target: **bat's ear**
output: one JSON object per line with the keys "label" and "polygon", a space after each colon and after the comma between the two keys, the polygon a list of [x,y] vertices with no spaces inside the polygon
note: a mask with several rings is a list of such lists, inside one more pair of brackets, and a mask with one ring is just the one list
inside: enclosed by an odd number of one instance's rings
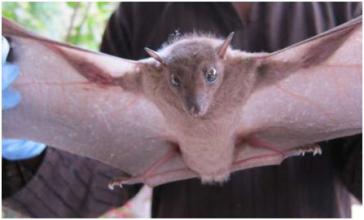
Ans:
{"label": "bat's ear", "polygon": [[223,59],[225,56],[227,50],[229,46],[234,35],[234,32],[231,32],[220,47],[218,49],[218,56]]}
{"label": "bat's ear", "polygon": [[149,55],[150,56],[156,60],[164,66],[168,66],[166,64],[156,51],[153,50],[146,47],[144,48],[145,50]]}

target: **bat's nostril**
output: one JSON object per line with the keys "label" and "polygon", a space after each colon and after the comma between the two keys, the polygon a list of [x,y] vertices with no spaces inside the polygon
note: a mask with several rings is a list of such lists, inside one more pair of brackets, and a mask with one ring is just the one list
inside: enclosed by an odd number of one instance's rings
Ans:
{"label": "bat's nostril", "polygon": [[190,103],[188,107],[188,111],[192,114],[194,115],[198,115],[200,112],[200,108],[198,104],[194,103]]}
{"label": "bat's nostril", "polygon": [[194,115],[194,114],[198,114],[200,112],[200,108],[196,100],[193,99],[195,98],[189,97],[188,97],[186,101],[186,105],[188,112]]}
{"label": "bat's nostril", "polygon": [[193,104],[190,108],[190,112],[197,113],[199,112],[198,106],[194,105]]}

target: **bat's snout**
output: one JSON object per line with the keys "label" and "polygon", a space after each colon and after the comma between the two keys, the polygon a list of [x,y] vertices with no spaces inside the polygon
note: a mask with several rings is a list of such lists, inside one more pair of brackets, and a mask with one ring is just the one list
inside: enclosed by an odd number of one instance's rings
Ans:
{"label": "bat's snout", "polygon": [[186,100],[186,104],[185,109],[187,113],[194,117],[200,117],[206,114],[207,110],[207,106],[204,103],[202,99],[194,98],[187,98]]}
{"label": "bat's snout", "polygon": [[195,117],[202,116],[201,111],[201,109],[199,105],[191,104],[193,105],[188,106],[188,111],[191,115]]}

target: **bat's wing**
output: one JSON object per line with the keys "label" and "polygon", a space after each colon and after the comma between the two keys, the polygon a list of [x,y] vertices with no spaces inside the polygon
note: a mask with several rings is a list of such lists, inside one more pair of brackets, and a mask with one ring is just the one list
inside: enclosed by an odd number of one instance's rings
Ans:
{"label": "bat's wing", "polygon": [[[143,65],[152,60],[131,61],[84,50],[38,37],[3,19],[3,35],[10,37],[13,61],[21,67],[21,74],[13,86],[22,93],[22,100],[19,106],[3,113],[3,137],[8,138],[17,138],[35,140],[76,154],[93,158],[122,170],[131,177],[125,183],[145,182],[152,186],[172,181],[194,177],[196,173],[187,168],[174,146],[165,141],[169,135],[167,126],[162,115],[156,106],[143,97],[140,77],[143,72]],[[234,170],[280,163],[284,157],[297,154],[297,147],[323,140],[361,132],[361,22],[356,20],[332,31],[278,52],[257,58],[260,65],[258,83],[252,94],[242,107],[241,132],[246,141],[239,147],[234,164]]]}
{"label": "bat's wing", "polygon": [[[12,50],[10,55],[13,62],[19,66],[21,73],[18,79],[14,82],[13,87],[22,94],[22,99],[19,105],[12,109],[3,112],[3,137],[38,141],[53,147],[83,156],[92,158],[120,169],[130,176],[137,176],[143,173],[171,152],[171,144],[164,140],[168,131],[162,115],[156,106],[143,97],[140,78],[143,73],[143,64],[153,61],[149,60],[133,61],[118,58],[99,53],[88,51],[68,45],[52,41],[35,35],[26,31],[10,21],[3,19],[3,35],[9,38]],[[185,164],[176,157],[176,160],[182,168]]]}
{"label": "bat's wing", "polygon": [[[335,138],[361,133],[362,123],[362,75],[362,38],[361,17],[334,29],[279,51],[270,54],[256,55],[255,61],[257,65],[257,83],[251,95],[242,106],[239,133],[242,141],[238,140],[232,171],[241,170],[260,166],[280,164],[285,158],[310,152],[314,154],[320,153],[320,149],[315,143]],[[197,175],[187,168],[179,166],[175,161],[170,161],[147,179],[152,185],[156,182],[160,183],[193,177]],[[235,53],[236,59],[247,59],[246,53]],[[141,180],[136,178],[129,180],[132,182]],[[246,62],[238,62],[233,61],[246,66]],[[250,60],[252,55],[248,55]]]}
{"label": "bat's wing", "polygon": [[[259,57],[255,61],[259,63],[258,68],[257,84],[251,95],[242,107],[241,116],[241,131],[246,141],[240,147],[234,165],[236,170],[264,165],[280,163],[285,157],[298,154],[303,151],[297,147],[307,146],[322,141],[361,133],[362,127],[362,26],[361,17],[353,20],[317,36],[277,52]],[[314,152],[318,152],[316,148],[311,148]]]}

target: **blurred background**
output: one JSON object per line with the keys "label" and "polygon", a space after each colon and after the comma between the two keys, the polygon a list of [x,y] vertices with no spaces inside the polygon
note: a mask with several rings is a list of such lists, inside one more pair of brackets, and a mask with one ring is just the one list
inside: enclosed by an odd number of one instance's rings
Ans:
{"label": "blurred background", "polygon": [[2,16],[3,16],[20,24],[28,29],[39,34],[56,40],[73,44],[85,48],[93,50],[97,50],[99,46],[106,23],[113,10],[118,6],[118,2],[40,2],[2,2]]}
{"label": "blurred background", "polygon": [[[27,2],[2,2],[2,16],[14,21],[29,30],[38,34],[58,41],[65,42],[90,50],[98,50],[107,21],[119,3],[117,2]],[[126,217],[130,218],[137,217],[150,217],[151,197],[151,189],[145,186],[134,198],[122,207],[110,210],[100,217],[113,218],[121,218]],[[3,207],[2,210],[2,217],[8,218],[17,217],[25,217],[13,211]]]}

